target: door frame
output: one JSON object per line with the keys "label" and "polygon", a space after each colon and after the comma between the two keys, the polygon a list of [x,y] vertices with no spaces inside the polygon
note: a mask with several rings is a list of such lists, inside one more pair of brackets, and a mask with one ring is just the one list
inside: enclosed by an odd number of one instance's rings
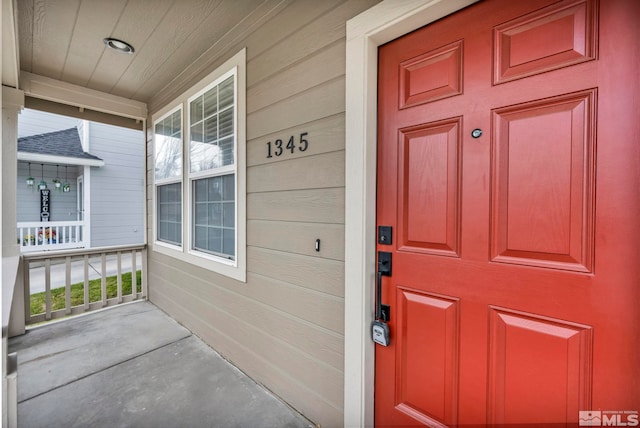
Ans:
{"label": "door frame", "polygon": [[348,21],[346,27],[346,113],[345,230],[345,294],[344,427],[374,426],[374,396],[375,346],[370,337],[370,325],[373,320],[375,249],[377,151],[377,50],[379,46],[474,3],[479,0],[406,0],[402,2],[395,0],[385,0]]}

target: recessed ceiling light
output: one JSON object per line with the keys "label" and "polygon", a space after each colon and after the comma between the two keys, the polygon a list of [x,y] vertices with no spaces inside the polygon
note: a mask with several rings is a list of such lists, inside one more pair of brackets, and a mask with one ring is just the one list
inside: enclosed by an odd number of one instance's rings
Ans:
{"label": "recessed ceiling light", "polygon": [[133,46],[128,43],[118,39],[109,37],[104,39],[103,38],[103,42],[110,48],[119,52],[131,54],[135,52]]}

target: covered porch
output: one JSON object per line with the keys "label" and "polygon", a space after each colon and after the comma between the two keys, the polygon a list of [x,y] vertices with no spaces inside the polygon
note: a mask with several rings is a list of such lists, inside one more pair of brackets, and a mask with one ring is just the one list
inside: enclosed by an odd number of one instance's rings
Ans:
{"label": "covered porch", "polygon": [[176,322],[150,302],[140,301],[31,329],[25,335],[9,339],[9,351],[18,354],[18,419],[23,427],[47,427],[114,426],[159,427],[168,426],[307,427],[312,426],[307,420],[226,361],[196,336]]}

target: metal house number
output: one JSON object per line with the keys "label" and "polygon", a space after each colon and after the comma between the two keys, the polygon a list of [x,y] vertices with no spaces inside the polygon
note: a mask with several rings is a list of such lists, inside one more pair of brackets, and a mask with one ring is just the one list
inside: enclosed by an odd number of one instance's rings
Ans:
{"label": "metal house number", "polygon": [[273,142],[270,141],[266,143],[267,147],[267,158],[279,157],[289,151],[289,154],[293,154],[297,150],[301,152],[306,151],[309,145],[309,142],[307,138],[308,132],[299,133],[299,137],[294,136],[290,136],[285,146],[284,139],[277,139]]}

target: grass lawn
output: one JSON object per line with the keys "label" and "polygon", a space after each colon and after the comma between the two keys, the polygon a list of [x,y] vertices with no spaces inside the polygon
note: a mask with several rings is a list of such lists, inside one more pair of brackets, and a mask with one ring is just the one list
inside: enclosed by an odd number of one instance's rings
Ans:
{"label": "grass lawn", "polygon": [[[31,315],[45,313],[45,291],[31,295],[30,300]],[[65,308],[65,287],[51,289],[51,310],[53,311]],[[71,284],[71,307],[84,304],[84,282]],[[101,291],[101,279],[89,280],[89,302],[94,302],[102,300]],[[117,297],[117,275],[106,277],[107,298],[112,298]],[[122,274],[122,296],[130,295],[132,286],[131,276],[131,272]],[[139,269],[136,273],[137,292],[141,292],[141,272]]]}

